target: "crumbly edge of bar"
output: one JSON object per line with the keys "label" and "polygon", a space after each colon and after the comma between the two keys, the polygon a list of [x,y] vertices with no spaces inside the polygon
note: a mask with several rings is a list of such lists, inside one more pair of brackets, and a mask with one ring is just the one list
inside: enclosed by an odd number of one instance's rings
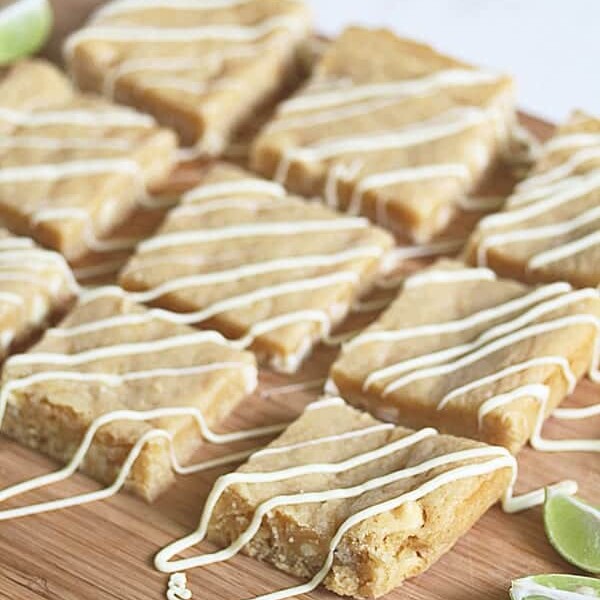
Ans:
{"label": "crumbly edge of bar", "polygon": [[[2,428],[2,432],[18,442],[65,464],[71,459],[89,424],[83,422],[73,410],[50,401],[42,395],[16,391],[8,402]],[[166,439],[157,439],[146,444],[135,463],[124,487],[151,503],[174,482],[170,452]],[[92,444],[81,467],[83,472],[104,484],[109,485],[115,480],[126,457],[134,444],[133,440],[116,440],[107,432],[100,430]],[[220,397],[213,401],[213,408],[205,416],[207,424],[211,426],[221,421],[242,402],[248,390],[239,385],[238,381],[228,380],[215,393]],[[178,418],[174,439],[174,449],[180,463],[186,463],[201,445],[203,441],[195,421],[190,418]]]}
{"label": "crumbly edge of bar", "polygon": [[[506,469],[484,476],[472,478],[469,493],[459,498],[452,498],[452,486],[447,486],[447,493],[437,492],[416,503],[409,504],[357,525],[346,534],[335,553],[334,563],[324,583],[325,587],[340,595],[358,598],[376,598],[388,592],[408,578],[423,572],[454,544],[500,496],[509,483],[510,471]],[[292,516],[275,508],[264,518],[260,530],[244,549],[245,553],[276,566],[280,570],[302,578],[312,577],[321,567],[328,547],[328,540],[322,540],[317,532],[295,522]],[[234,487],[227,490],[217,506],[209,531],[209,539],[224,547],[239,536],[251,519],[256,507],[248,505]],[[409,523],[417,522],[411,530]],[[442,518],[445,512],[449,520]]]}

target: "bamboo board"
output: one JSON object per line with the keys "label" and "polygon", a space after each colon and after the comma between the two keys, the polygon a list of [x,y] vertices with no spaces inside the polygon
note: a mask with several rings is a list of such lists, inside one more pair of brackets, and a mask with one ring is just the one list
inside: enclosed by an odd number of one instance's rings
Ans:
{"label": "bamboo board", "polygon": [[[195,528],[206,496],[213,482],[224,470],[215,470],[183,477],[152,506],[124,492],[107,501],[57,512],[0,523],[0,598],[19,600],[158,600],[165,597],[167,577],[152,569],[152,557],[159,548]],[[426,573],[408,582],[386,597],[390,600],[499,600],[504,598],[511,578],[537,572],[574,572],[572,568],[559,557],[548,543],[544,534],[540,508],[515,515],[506,515],[494,506],[458,544]],[[324,377],[336,353],[332,348],[319,348],[296,376],[287,377],[265,370],[261,371],[259,391],[242,403],[223,429],[242,428],[294,419],[305,404],[317,397],[318,389],[268,395],[268,390],[294,383],[318,380]],[[238,556],[230,562],[188,572],[188,585],[196,598],[208,600],[239,600],[294,584],[296,580],[248,557]],[[520,472],[517,492],[566,478],[579,480],[582,496],[597,502],[600,495],[600,473],[598,456],[588,453],[543,454],[526,447],[519,456]],[[0,486],[4,486],[55,469],[53,462],[4,438],[0,438]],[[543,431],[547,437],[600,437],[600,420],[560,421],[549,419]],[[18,501],[36,502],[97,489],[97,484],[78,473],[62,484],[31,493]],[[598,387],[584,380],[565,405],[579,406],[597,402],[600,396]],[[197,453],[196,460],[219,455],[240,446],[214,448],[206,445]],[[528,127],[542,138],[548,134],[550,126],[530,118],[524,118]],[[336,597],[322,589],[301,597],[322,600]],[[488,184],[492,191],[506,184],[502,180]],[[17,506],[16,498],[4,506]]]}
{"label": "bamboo board", "polygon": [[[57,512],[0,523],[0,598],[16,600],[164,600],[168,577],[153,570],[152,557],[160,547],[196,528],[204,500],[213,482],[224,470],[215,470],[179,478],[176,484],[153,505],[123,493],[106,501]],[[505,515],[495,506],[430,571],[408,582],[387,596],[387,600],[505,600],[510,579],[529,573],[577,571],[561,559],[546,541],[539,508],[516,515]],[[321,380],[335,356],[335,350],[320,347],[295,377],[286,377],[265,370],[261,372],[259,390],[242,404],[222,428],[230,430],[291,420],[318,394],[318,389],[275,394],[267,392],[295,382]],[[226,563],[188,572],[188,586],[198,600],[240,600],[297,583],[296,580],[250,558],[241,555]],[[519,456],[520,473],[517,492],[569,477],[579,480],[581,496],[597,502],[600,495],[599,456],[587,453],[542,454],[526,447]],[[55,463],[0,436],[0,488],[57,468]],[[92,480],[78,474],[59,485],[33,492],[18,501],[32,503],[81,493],[99,488]],[[600,419],[568,422],[549,419],[544,430],[545,437],[600,437]],[[57,29],[60,35],[82,19],[80,13],[98,0],[73,1],[55,0],[57,7],[78,9],[59,12]],[[564,406],[581,406],[599,401],[599,388],[584,380]],[[194,462],[241,448],[237,446],[215,448],[205,445],[194,458]],[[547,137],[552,127],[526,116],[526,125],[540,137]],[[490,193],[506,192],[506,182],[500,175],[488,184]],[[323,600],[337,597],[325,591],[321,590],[299,597]],[[193,171],[178,174],[174,186],[195,180]],[[17,506],[18,500],[8,502],[2,507]],[[207,543],[195,551],[210,549]]]}

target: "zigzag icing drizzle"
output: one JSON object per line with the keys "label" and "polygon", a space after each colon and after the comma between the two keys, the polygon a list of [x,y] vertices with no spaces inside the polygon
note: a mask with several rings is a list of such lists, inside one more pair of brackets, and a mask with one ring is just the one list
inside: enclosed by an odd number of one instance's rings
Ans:
{"label": "zigzag icing drizzle", "polygon": [[[233,86],[232,82],[220,81],[214,85],[194,83],[197,87],[189,88],[194,82],[184,77],[173,79],[173,73],[199,69],[209,69],[213,71],[221,68],[226,60],[250,58],[257,55],[260,50],[264,48],[265,44],[255,44],[250,47],[235,47],[216,52],[209,52],[201,57],[190,58],[177,56],[126,59],[121,62],[111,71],[106,75],[103,85],[103,95],[109,98],[113,98],[115,94],[115,86],[122,77],[133,74],[139,74],[147,71],[151,72],[157,87],[179,87],[184,90],[188,89],[191,93],[200,94],[210,91],[240,89]],[[152,82],[145,79],[146,85]]]}
{"label": "zigzag icing drizzle", "polygon": [[[0,286],[6,285],[9,289],[0,290],[0,304],[5,303],[17,307],[22,327],[36,326],[47,317],[52,307],[53,299],[63,287],[74,295],[78,293],[79,287],[63,257],[59,254],[36,247],[29,238],[10,237],[0,238]],[[14,328],[5,328],[0,336],[0,352],[4,352],[16,336],[20,334],[19,328],[15,322]],[[28,287],[15,292],[10,289],[11,284],[28,284]]]}
{"label": "zigzag icing drizzle", "polygon": [[237,43],[253,43],[274,32],[278,29],[286,29],[293,32],[299,28],[301,24],[297,17],[283,15],[269,18],[256,25],[211,25],[187,27],[164,27],[137,25],[130,23],[123,25],[92,25],[78,31],[69,37],[65,44],[64,49],[67,60],[71,57],[76,47],[84,41],[97,40],[128,43],[187,43],[191,41],[220,40]]}
{"label": "zigzag icing drizzle", "polygon": [[140,244],[138,248],[141,253],[171,247],[232,239],[243,237],[271,236],[276,237],[307,233],[364,229],[368,227],[368,220],[361,218],[338,218],[333,219],[285,222],[278,221],[269,223],[244,224],[206,230],[173,232],[154,237]]}
{"label": "zigzag icing drizzle", "polygon": [[[88,372],[84,370],[71,370],[99,360],[146,354],[155,354],[172,349],[208,343],[232,346],[221,334],[211,331],[195,331],[148,341],[128,342],[86,350],[73,354],[38,352],[12,356],[6,362],[5,368],[17,366],[40,366],[45,370],[8,381],[0,391],[0,424],[11,395],[30,386],[49,381],[70,381],[99,384],[117,388],[129,382],[150,379],[191,377],[214,371],[237,370],[244,376],[246,383],[246,392],[250,393],[257,385],[257,372],[255,366],[242,361],[223,361],[183,367],[160,367],[123,374],[108,372]],[[194,407],[167,407],[147,410],[117,410],[106,413],[93,420],[72,459],[63,469],[8,487],[0,492],[0,501],[66,479],[80,467],[98,430],[109,423],[126,420],[139,422],[166,417],[187,416],[195,420],[203,437],[213,444],[226,444],[234,441],[266,436],[281,431],[287,424],[269,426],[223,434],[214,433],[208,426],[200,410]],[[139,439],[131,450],[116,481],[108,488],[91,493],[45,503],[0,511],[0,520],[19,517],[97,500],[108,497],[118,491],[125,482],[133,464],[147,442],[156,439],[165,439],[170,445],[173,468],[182,475],[241,460],[253,451],[237,452],[223,457],[184,467],[178,463],[174,452],[172,433],[159,429],[152,429]],[[131,325],[145,321],[132,319]],[[144,316],[135,312],[134,316]]]}
{"label": "zigzag icing drizzle", "polygon": [[[0,169],[0,184],[26,183],[32,181],[53,181],[115,173],[121,173],[131,178],[138,191],[138,203],[150,209],[162,208],[168,204],[161,199],[154,199],[146,194],[142,170],[136,161],[123,156],[110,157],[93,156],[68,161],[5,167]],[[31,112],[0,108],[0,119],[20,128],[27,128],[59,125],[92,128],[100,127],[121,128],[149,128],[155,126],[155,121],[150,117],[125,108],[91,110],[87,109],[73,109]],[[0,136],[0,148],[44,149],[50,151],[71,150],[129,152],[133,147],[133,142],[119,137],[102,138],[35,136]],[[70,220],[85,222],[84,239],[87,248],[98,253],[133,249],[140,239],[134,238],[100,240],[96,236],[89,211],[83,207],[66,206],[56,208],[50,207],[37,209],[30,216],[33,226],[46,222]]]}
{"label": "zigzag icing drizzle", "polygon": [[496,74],[465,69],[447,69],[420,78],[376,84],[354,84],[349,80],[317,80],[309,85],[301,96],[285,101],[278,107],[276,120],[267,125],[268,132],[320,125],[369,114],[378,110],[392,106],[407,98],[429,94],[434,94],[447,87],[455,87],[479,85],[497,82],[499,78]]}
{"label": "zigzag icing drizzle", "polygon": [[[282,103],[278,110],[277,117],[267,128],[267,132],[286,131],[297,128],[305,128],[363,116],[394,105],[405,99],[438,93],[445,88],[477,86],[497,83],[501,77],[497,74],[479,70],[454,68],[439,71],[416,79],[368,84],[355,84],[350,80],[317,80],[308,86],[302,95]],[[308,146],[288,149],[283,153],[275,174],[276,181],[285,182],[291,167],[295,162],[308,163],[333,159],[342,155],[356,153],[365,154],[414,146],[461,133],[473,127],[494,121],[500,132],[500,113],[495,109],[481,109],[474,107],[455,108],[421,123],[414,123],[396,132],[373,132],[366,136],[348,136],[318,141]],[[362,208],[362,197],[366,191],[405,182],[424,181],[440,178],[458,179],[468,186],[472,178],[471,169],[465,164],[428,164],[369,174],[362,178],[358,175],[365,165],[338,161],[329,166],[325,195],[330,206],[339,207],[338,181],[353,181],[355,187],[347,210],[352,214],[359,214]],[[487,149],[473,146],[473,159],[476,164],[485,166],[489,159]],[[376,207],[377,222],[388,223],[384,201]]]}
{"label": "zigzag icing drizzle", "polygon": [[[504,448],[487,447],[453,453],[344,489],[336,489],[269,500],[259,506],[249,527],[230,547],[212,554],[176,561],[170,560],[178,553],[203,539],[215,504],[227,486],[239,481],[274,481],[316,472],[341,472],[383,457],[435,434],[435,430],[425,429],[371,452],[358,455],[338,464],[312,464],[269,473],[229,474],[218,480],[207,502],[198,530],[164,549],[156,557],[157,568],[167,572],[213,563],[232,557],[252,538],[259,526],[263,515],[276,506],[353,497],[404,478],[426,472],[432,468],[472,459],[486,459],[485,462],[455,467],[400,496],[361,511],[350,517],[341,525],[331,541],[328,556],[320,571],[307,583],[288,589],[261,596],[261,600],[274,600],[313,590],[324,580],[332,564],[335,549],[348,529],[357,523],[410,501],[414,501],[449,483],[507,468],[513,470],[513,484],[516,477],[516,461]],[[132,411],[119,411],[98,417],[90,427],[72,462],[59,472],[9,488],[0,493],[0,501],[67,477],[78,467],[90,446],[95,432],[99,427],[114,420],[128,419],[141,420],[176,414],[188,414],[197,418],[202,431],[210,441],[241,439],[238,433],[219,436],[208,431],[200,413],[188,409],[175,408],[144,412]],[[118,477],[112,486],[99,491],[70,498],[0,512],[0,520],[62,508],[107,497],[115,493],[123,484],[138,455],[148,441],[161,438],[171,442],[168,432],[153,429],[140,438],[129,454]],[[355,431],[294,444],[287,447],[266,448],[262,454],[291,451],[303,445],[313,445],[353,437],[362,436],[393,427],[387,423]],[[103,357],[105,350],[91,350],[76,358],[59,359],[50,355],[32,356],[28,358],[16,357],[15,363],[26,364],[39,361],[54,364],[74,364]],[[519,498],[512,498],[512,483],[504,499],[504,508],[511,511],[522,509],[540,502],[543,494],[540,489]],[[43,372],[32,377],[78,377],[103,378],[102,374],[79,374],[71,372]],[[152,377],[152,373],[141,373],[122,376],[108,374],[103,382],[109,385],[118,385],[127,377]],[[340,398],[329,398],[309,406],[309,410],[344,404]],[[185,581],[181,575],[176,575],[169,586],[169,591],[185,589]],[[134,343],[113,348],[112,353],[132,352]],[[563,486],[567,491],[575,492],[575,484],[567,481]],[[489,272],[483,269],[478,273],[482,278],[489,279]],[[214,332],[199,332],[204,338],[208,335],[215,342]],[[172,453],[174,468],[180,471],[185,468],[177,464]],[[142,351],[152,351],[145,345],[141,346]],[[21,379],[21,384],[25,386],[31,383]],[[10,394],[12,390],[3,391],[4,395]],[[206,468],[201,465],[191,469]],[[440,281],[439,273],[434,279]]]}
{"label": "zigzag icing drizzle", "polygon": [[17,167],[5,167],[0,170],[0,183],[18,183],[29,182],[33,180],[42,181],[55,181],[63,179],[117,172],[129,174],[137,176],[139,172],[139,167],[135,161],[122,158],[111,158],[101,159],[97,158],[64,162],[52,164],[45,164],[25,165]]}
{"label": "zigzag icing drizzle", "polygon": [[[181,26],[179,22],[176,27],[146,25],[135,21],[136,13],[154,10],[199,12],[232,8],[245,3],[249,0],[214,0],[206,2],[151,0],[144,2],[136,0],[126,0],[121,2],[112,2],[96,11],[90,25],[71,35],[63,46],[68,63],[79,45],[84,42],[98,40],[125,43],[163,45],[199,42],[224,41],[228,46],[219,51],[209,51],[198,57],[188,58],[162,56],[156,57],[126,59],[112,69],[104,78],[103,89],[105,95],[113,98],[116,84],[121,77],[134,73],[141,77],[144,85],[161,89],[173,89],[196,95],[202,95],[213,92],[234,91],[239,94],[241,84],[220,79],[215,84],[199,82],[193,78],[176,75],[190,69],[208,69],[218,73],[226,60],[251,58],[267,46],[271,47],[281,42],[278,32],[287,31],[289,36],[297,37],[305,28],[304,20],[295,15],[279,15],[264,19],[261,23],[247,25],[226,23]],[[214,154],[223,150],[226,141],[219,135],[208,133],[194,147],[182,150],[179,158],[183,161],[192,160],[207,153]]]}
{"label": "zigzag icing drizzle", "polygon": [[[109,357],[160,351],[168,348],[207,341],[242,347],[249,345],[255,336],[290,323],[315,319],[327,332],[330,318],[322,311],[299,311],[257,323],[241,341],[229,342],[215,332],[201,332],[150,342],[122,344],[87,351],[74,355],[39,353],[12,357],[10,364],[39,364],[74,367],[87,362]],[[190,322],[202,316],[206,317],[230,306],[241,306],[259,299],[296,291],[299,285],[307,289],[340,282],[355,283],[357,275],[351,272],[340,272],[302,282],[266,288],[255,293],[228,300],[194,315],[177,314],[153,308],[146,313],[123,315],[69,328],[50,329],[47,336],[72,336],[83,335],[109,327],[131,325],[148,322],[156,318],[176,323]],[[382,253],[379,248],[368,247],[353,249],[333,255],[316,255],[278,260],[216,274],[201,276],[194,282],[198,285],[281,269],[304,267],[314,265],[333,265],[362,256],[377,257]],[[135,411],[110,413],[91,425],[86,438],[90,443],[97,428],[110,421],[126,418],[141,420],[177,414],[184,410],[199,420],[204,435],[211,441],[227,441],[279,431],[281,426],[260,429],[231,436],[216,436],[202,428],[201,415],[181,409],[161,409],[157,411],[141,413]],[[52,371],[16,381],[13,385],[18,390],[42,379],[70,379],[96,381],[109,385],[119,385],[131,378],[186,375],[180,370],[171,370],[168,374],[163,370],[125,375],[74,373],[70,371]],[[252,180],[243,180],[228,185],[218,184],[193,191],[186,196],[185,209],[197,201],[206,199],[208,194],[218,197],[230,193],[268,194],[278,198],[283,192],[280,186]],[[125,481],[127,475],[121,475],[111,488],[90,495],[10,512],[0,513],[0,519],[29,514],[43,510],[49,510],[105,497],[117,491]],[[4,498],[18,493],[68,477],[78,465],[85,451],[85,442],[68,467],[50,476],[7,489]],[[80,301],[84,304],[106,295],[128,296],[137,300],[145,300],[162,295],[167,288],[140,294],[128,294],[118,288],[93,290],[83,294]],[[340,228],[362,228],[368,225],[364,219],[339,220],[337,227],[325,222],[307,223],[303,228],[312,231],[334,231]],[[165,432],[150,431],[144,439],[140,439],[132,453],[139,452],[147,441],[158,437],[169,438]],[[9,394],[14,391],[9,383],[3,391],[2,412]],[[226,460],[238,460],[247,453],[238,453]],[[190,468],[175,465],[177,472],[189,472]],[[123,473],[133,464],[135,457],[124,465]],[[226,238],[234,232],[230,230],[224,233]],[[206,462],[194,469],[205,468]],[[229,202],[228,197],[218,202]],[[255,235],[252,230],[245,234]]]}
{"label": "zigzag icing drizzle", "polygon": [[143,12],[155,9],[178,9],[184,11],[205,11],[225,9],[250,3],[255,0],[145,0],[116,0],[98,8],[94,14],[94,18],[99,18],[127,13]]}
{"label": "zigzag icing drizzle", "polygon": [[284,158],[278,167],[275,179],[279,182],[285,182],[290,165],[293,161],[313,162],[333,158],[342,154],[360,152],[376,152],[387,149],[399,149],[413,146],[459,133],[471,127],[484,123],[490,119],[490,112],[482,109],[470,108],[453,109],[441,115],[420,123],[410,125],[398,131],[375,132],[354,136],[326,139],[307,147],[294,148],[287,152]]}
{"label": "zigzag icing drizzle", "polygon": [[[407,502],[413,502],[446,485],[462,479],[479,476],[507,468],[512,470],[512,479],[503,499],[503,508],[509,512],[522,510],[543,501],[543,490],[537,490],[516,498],[512,496],[517,473],[517,461],[503,448],[488,446],[449,453],[349,487],[279,496],[266,500],[256,507],[251,522],[240,536],[226,548],[212,553],[199,555],[184,559],[173,560],[174,556],[204,540],[216,505],[225,490],[232,485],[242,483],[252,484],[279,481],[316,473],[333,474],[340,473],[391,455],[437,434],[434,429],[426,428],[369,451],[361,453],[337,463],[311,463],[268,472],[235,472],[219,477],[207,499],[197,530],[162,549],[155,557],[155,568],[168,573],[226,561],[236,555],[257,533],[266,514],[279,506],[290,506],[356,497],[374,489],[378,489],[397,481],[424,474],[434,468],[449,466],[449,470],[430,478],[415,488],[398,496],[361,510],[347,518],[338,528],[331,540],[325,562],[309,582],[289,588],[258,596],[253,600],[279,600],[312,591],[323,582],[332,566],[335,551],[346,532],[360,522],[396,508]],[[393,427],[388,424],[381,424],[339,434],[266,449],[256,454],[293,452],[300,447],[365,436]],[[344,404],[342,398],[327,398],[306,407],[308,411]],[[574,482],[565,482],[556,486],[572,494],[577,490]],[[482,462],[451,467],[453,464],[482,458]]]}
{"label": "zigzag icing drizzle", "polygon": [[153,118],[129,109],[118,107],[107,109],[88,110],[79,108],[75,109],[40,111],[21,111],[0,107],[0,120],[5,121],[12,125],[27,128],[39,127],[53,125],[80,126],[93,128],[98,127],[124,127],[128,128],[133,127],[150,128],[156,125]]}
{"label": "zigzag icing drizzle", "polygon": [[[472,341],[411,358],[375,371],[366,378],[363,387],[365,391],[378,381],[391,378],[381,393],[386,396],[414,382],[448,374],[460,370],[501,349],[545,333],[579,325],[590,326],[595,330],[596,339],[588,375],[593,381],[600,382],[600,318],[590,314],[567,315],[535,324],[536,320],[559,309],[589,299],[598,299],[599,292],[593,289],[573,290],[568,284],[558,283],[541,287],[531,292],[493,307],[484,309],[458,320],[424,325],[399,330],[364,332],[345,345],[346,350],[368,343],[389,343],[466,330],[524,310],[518,317],[487,329]],[[495,409],[521,398],[535,398],[540,406],[530,445],[537,449],[547,451],[571,450],[600,452],[600,440],[544,440],[541,435],[550,388],[541,384],[530,384],[489,398],[480,405],[478,415],[480,428],[486,415]],[[441,411],[454,399],[510,375],[541,365],[550,365],[559,367],[568,384],[568,390],[572,393],[577,380],[568,361],[563,356],[545,356],[524,361],[451,390],[440,401],[437,408]],[[405,287],[409,289],[424,285],[449,283],[465,280],[493,280],[494,276],[486,269],[459,269],[444,271],[434,270],[418,274],[406,280]],[[584,418],[600,413],[600,405],[580,409],[557,409],[556,416],[560,418]]]}
{"label": "zigzag icing drizzle", "polygon": [[501,77],[494,73],[470,69],[448,69],[435,72],[419,78],[381,83],[365,84],[353,84],[349,81],[339,89],[339,83],[336,79],[331,82],[323,82],[316,91],[309,93],[310,87],[303,95],[283,102],[278,109],[278,115],[285,116],[304,112],[319,111],[325,108],[338,107],[345,104],[375,100],[388,97],[398,100],[417,96],[432,92],[437,92],[444,88],[465,87],[497,83]]}
{"label": "zigzag icing drizzle", "polygon": [[[334,551],[344,535],[353,525],[410,501],[415,501],[443,486],[462,479],[479,476],[509,467],[513,473],[512,481],[504,496],[503,507],[510,512],[524,509],[543,501],[543,490],[537,490],[513,499],[512,492],[517,473],[517,462],[504,448],[485,447],[450,453],[351,487],[289,496],[268,500],[259,506],[248,529],[228,548],[214,553],[172,562],[175,555],[204,539],[214,507],[225,489],[233,483],[278,481],[314,472],[339,473],[384,457],[436,434],[435,430],[427,428],[368,452],[357,455],[338,463],[310,464],[267,473],[231,473],[218,479],[207,501],[198,528],[194,533],[171,544],[159,552],[155,560],[156,567],[162,571],[172,573],[178,570],[215,563],[232,557],[251,539],[258,529],[264,514],[276,506],[356,497],[372,489],[377,489],[393,482],[426,472],[433,468],[473,459],[490,459],[479,463],[455,467],[427,481],[410,492],[358,512],[341,524],[331,541],[328,556],[322,568],[308,583],[258,597],[257,600],[274,600],[313,590],[324,580],[333,562]],[[196,418],[203,434],[211,441],[219,443],[256,435],[259,430],[224,435],[214,434],[208,429],[200,412],[194,409],[174,408],[149,411],[117,411],[100,416],[92,423],[69,465],[59,471],[12,486],[0,492],[0,501],[67,478],[80,466],[97,430],[102,426],[113,421],[126,419],[141,420],[178,415],[190,415]],[[179,465],[172,447],[172,439],[168,431],[152,429],[139,439],[129,453],[115,482],[107,488],[94,492],[19,508],[0,511],[0,521],[73,506],[106,498],[117,492],[124,483],[136,459],[146,443],[156,439],[165,439],[171,446],[171,459],[173,467],[177,472],[192,472],[216,465],[215,461],[189,467]],[[288,452],[306,446],[363,436],[393,428],[390,424],[383,423],[353,431],[259,451],[263,454]],[[185,576],[181,574],[174,574],[169,581],[168,598],[189,598],[191,594],[177,595],[187,590]],[[345,404],[341,398],[325,398],[308,406],[307,411]],[[104,382],[110,385],[119,385],[124,377],[108,374]],[[88,374],[65,372],[66,376],[86,378],[103,378],[102,374]],[[573,481],[557,485],[568,492],[575,493],[576,485]],[[44,372],[31,377],[61,377],[60,373]],[[276,427],[260,429],[262,435],[276,431]],[[234,457],[238,460],[249,453],[240,453]],[[4,401],[11,392],[3,390]],[[27,386],[29,382],[23,379],[19,385]]]}
{"label": "zigzag icing drizzle", "polygon": [[[165,257],[157,251],[185,246],[242,238],[263,237],[275,237],[363,230],[370,226],[365,218],[345,218],[245,223],[205,229],[189,229],[164,233],[139,244],[135,271],[165,263]],[[311,254],[271,259],[214,272],[176,277],[146,291],[126,293],[130,298],[143,303],[154,301],[169,293],[184,289],[236,281],[264,274],[318,267],[331,267],[362,259],[381,260],[383,253],[382,247],[374,245],[359,246],[327,254]],[[260,208],[281,207],[286,201],[284,189],[278,184],[249,178],[205,185],[187,193],[178,207],[171,212],[171,219],[199,215],[216,210],[233,209],[253,211]],[[355,287],[360,280],[357,272],[350,269],[266,286],[241,295],[227,298],[198,311],[176,315],[172,313],[168,318],[176,322],[191,324],[204,321],[226,311],[247,306],[259,301],[284,295],[325,288],[333,285],[346,284]],[[307,321],[315,321],[321,326],[321,337],[327,338],[331,327],[332,317],[327,310],[304,310],[285,314],[254,324],[246,336],[234,343],[246,348],[257,336],[285,325]],[[99,327],[119,326],[120,320],[110,319],[97,323]],[[149,311],[150,318],[165,317],[165,311]],[[307,348],[298,353],[290,366],[294,367]],[[117,290],[99,292],[102,293],[124,293]]]}
{"label": "zigzag icing drizzle", "polygon": [[[589,226],[600,219],[600,207],[596,206],[577,212],[570,219],[550,224],[526,224],[528,220],[544,216],[550,211],[580,200],[589,195],[597,193],[600,188],[600,169],[596,166],[581,174],[578,170],[593,161],[600,161],[600,138],[597,134],[576,133],[560,135],[550,140],[543,148],[542,156],[546,157],[560,151],[572,150],[564,159],[554,167],[533,175],[518,185],[516,191],[507,201],[508,210],[485,218],[480,223],[482,236],[477,249],[477,262],[481,265],[486,265],[489,249],[528,241],[547,240],[549,248],[537,252],[528,258],[527,269],[535,270],[579,254],[598,245],[600,241],[600,235],[597,230],[581,234],[573,240],[556,244],[555,240],[565,236],[572,236],[579,230]],[[511,227],[505,231],[492,231],[496,228]]]}

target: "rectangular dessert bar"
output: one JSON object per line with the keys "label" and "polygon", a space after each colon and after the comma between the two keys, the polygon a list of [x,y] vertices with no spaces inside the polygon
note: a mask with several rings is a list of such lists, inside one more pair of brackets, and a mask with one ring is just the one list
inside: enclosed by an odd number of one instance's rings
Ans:
{"label": "rectangular dessert bar", "polygon": [[355,299],[368,289],[379,272],[383,257],[393,244],[391,236],[358,217],[343,217],[319,203],[310,203],[289,195],[278,184],[258,178],[237,167],[219,163],[209,170],[202,184],[185,194],[179,205],[172,210],[155,236],[141,243],[121,274],[119,283],[141,302],[149,302],[170,310],[188,313],[189,322],[215,328],[244,347],[249,347],[278,370],[294,371],[316,342],[327,336],[330,330],[345,317]]}
{"label": "rectangular dessert bar", "polygon": [[52,319],[61,315],[68,309],[78,292],[78,286],[64,258],[57,253],[39,248],[33,241],[28,238],[14,236],[4,229],[0,228],[0,361],[13,350],[21,348],[31,340],[34,335],[45,328]]}
{"label": "rectangular dessert bar", "polygon": [[[11,357],[5,364],[2,379],[2,402],[6,403],[2,432],[27,446],[41,451],[62,462],[69,461],[87,430],[99,417],[118,410],[142,411],[185,407],[198,408],[209,427],[221,422],[256,385],[257,373],[253,354],[233,349],[220,334],[176,324],[133,303],[117,288],[99,288],[84,296],[58,328],[48,330],[40,342],[27,353]],[[112,483],[128,454],[139,439],[154,427],[166,430],[172,435],[174,449],[179,461],[186,461],[202,442],[196,419],[189,415],[166,415],[149,421],[113,420],[99,428],[82,464],[83,471],[104,483]],[[134,464],[126,486],[150,502],[174,480],[168,444],[164,437],[148,441]]]}
{"label": "rectangular dessert bar", "polygon": [[[208,530],[209,539],[221,546],[229,545],[251,526],[252,517],[270,500],[277,497],[278,501],[264,516],[260,525],[243,551],[301,578],[311,578],[321,571],[329,554],[332,559],[331,567],[322,573],[324,586],[337,594],[359,598],[376,598],[388,592],[406,579],[424,571],[454,544],[505,491],[511,479],[511,458],[505,449],[489,447],[473,441],[435,433],[432,429],[415,431],[380,422],[367,414],[347,406],[338,398],[314,403],[277,439],[236,471],[216,504]],[[297,477],[276,477],[291,468],[304,469]],[[270,481],[260,481],[260,473],[271,474]],[[312,493],[317,497],[302,499]],[[341,532],[341,540],[333,540]]]}
{"label": "rectangular dessert bar", "polygon": [[66,78],[53,66],[42,61],[24,61],[11,68],[0,82],[0,182],[0,219],[14,232],[32,237],[44,245],[60,252],[69,259],[75,259],[97,244],[99,239],[125,219],[144,196],[148,186],[161,183],[169,174],[174,161],[175,137],[170,131],[159,129],[151,118],[127,108],[115,106],[97,97],[76,93]]}
{"label": "rectangular dessert bar", "polygon": [[543,421],[570,391],[592,363],[600,332],[600,294],[594,289],[573,290],[566,282],[532,288],[510,280],[497,279],[490,269],[467,268],[459,262],[442,261],[429,269],[407,279],[399,296],[378,320],[346,345],[331,370],[331,380],[348,401],[366,408],[380,418],[411,427],[433,426],[445,432],[504,446],[514,453],[531,438],[533,445],[543,445],[540,434]]}
{"label": "rectangular dessert bar", "polygon": [[305,5],[300,0],[228,0],[207,3],[194,0],[116,0],[99,9],[86,27],[74,33],[65,43],[65,58],[74,78],[82,89],[101,92],[121,103],[129,104],[153,115],[159,122],[176,130],[185,145],[196,145],[212,154],[220,153],[235,130],[254,115],[256,110],[270,101],[295,73],[297,66],[296,52],[310,32],[310,17]]}
{"label": "rectangular dessert bar", "polygon": [[328,204],[352,213],[360,213],[418,241],[426,241],[446,226],[463,196],[474,188],[486,170],[498,157],[509,137],[509,130],[514,117],[512,80],[508,77],[475,68],[438,53],[432,48],[398,37],[389,31],[350,27],[329,46],[308,84],[292,98],[281,104],[275,117],[253,144],[252,165],[255,170],[286,185],[289,189],[308,197],[323,196]]}
{"label": "rectangular dessert bar", "polygon": [[488,265],[501,275],[530,282],[568,281],[576,287],[600,286],[600,118],[577,111],[569,119],[543,147],[538,162],[528,178],[518,185],[515,192],[509,197],[503,211],[482,220],[470,240],[467,251],[469,261],[473,264]]}

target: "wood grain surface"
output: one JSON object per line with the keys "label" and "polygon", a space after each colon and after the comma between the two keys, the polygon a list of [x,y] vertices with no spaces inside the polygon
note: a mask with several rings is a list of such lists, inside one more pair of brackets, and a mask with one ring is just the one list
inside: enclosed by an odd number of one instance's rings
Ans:
{"label": "wood grain surface", "polygon": [[[124,492],[107,501],[26,518],[0,522],[0,599],[20,600],[159,600],[166,597],[167,577],[153,570],[151,559],[158,549],[195,528],[209,488],[223,470],[213,470],[177,479],[177,483],[152,506]],[[533,573],[550,572],[577,572],[559,557],[546,540],[539,508],[508,516],[495,506],[430,571],[408,582],[386,597],[390,600],[505,600],[511,578]],[[336,351],[321,347],[296,376],[288,377],[261,370],[259,391],[240,405],[222,429],[227,430],[294,419],[305,404],[317,397],[319,390],[277,394],[277,389],[294,382],[313,381],[324,377]],[[240,600],[297,583],[294,579],[248,557],[238,556],[232,561],[188,572],[188,585],[197,600]],[[566,478],[578,479],[582,496],[598,503],[600,496],[599,456],[588,453],[539,453],[526,447],[519,456],[520,473],[517,492]],[[0,436],[0,488],[57,468],[55,463]],[[8,502],[1,508],[77,494],[99,488],[97,484],[79,473],[67,481]],[[549,438],[600,437],[600,418],[580,422],[558,421],[550,418],[543,431]],[[58,22],[61,35],[79,21],[95,0],[54,0],[66,17]],[[564,406],[583,406],[600,400],[599,388],[584,380]],[[241,446],[217,447],[206,445],[197,452],[196,460],[224,454]],[[541,137],[547,137],[552,127],[528,117],[525,123]],[[299,597],[322,600],[336,598],[331,593],[320,590]],[[207,544],[186,553],[184,557],[211,547]]]}

